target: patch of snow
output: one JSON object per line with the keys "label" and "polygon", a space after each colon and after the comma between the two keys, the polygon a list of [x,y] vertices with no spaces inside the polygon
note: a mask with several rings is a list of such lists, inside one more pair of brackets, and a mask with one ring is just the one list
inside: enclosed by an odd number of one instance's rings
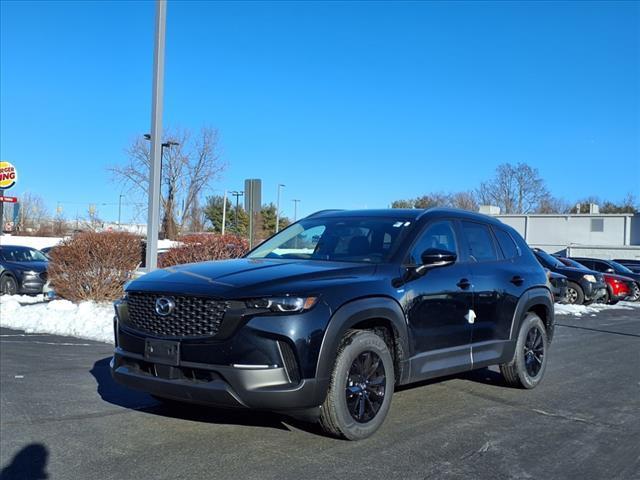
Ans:
{"label": "patch of snow", "polygon": [[1,298],[4,300],[10,300],[8,299],[14,300],[21,304],[29,304],[42,303],[46,301],[45,295],[41,294],[36,295],[20,295],[2,296]]}
{"label": "patch of snow", "polygon": [[0,326],[23,330],[27,333],[46,333],[62,335],[113,343],[113,320],[114,312],[112,304],[108,302],[98,303],[87,301],[76,304],[66,300],[55,300],[45,303],[23,305],[13,296],[1,296],[0,301]]}
{"label": "patch of snow", "polygon": [[63,240],[61,237],[46,237],[16,236],[5,234],[0,236],[0,245],[10,245],[25,246],[38,249],[55,246]]}
{"label": "patch of snow", "polygon": [[615,309],[622,310],[632,310],[636,308],[640,308],[640,303],[636,302],[619,302],[618,304],[612,305],[602,304],[580,305],[559,304],[555,304],[555,315],[572,315],[578,317],[588,314],[592,316],[601,311],[606,310],[611,310]]}

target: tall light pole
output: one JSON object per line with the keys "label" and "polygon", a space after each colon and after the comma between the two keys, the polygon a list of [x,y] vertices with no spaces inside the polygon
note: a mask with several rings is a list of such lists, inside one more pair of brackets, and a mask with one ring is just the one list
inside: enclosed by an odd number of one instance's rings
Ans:
{"label": "tall light pole", "polygon": [[223,235],[225,234],[226,216],[226,210],[227,194],[227,190],[224,191],[223,202],[223,208],[222,219],[221,234]]}
{"label": "tall light pole", "polygon": [[277,189],[277,197],[276,214],[276,218],[275,233],[278,233],[279,229],[280,209],[280,196],[281,188],[285,187],[285,185],[283,184],[278,184]]}
{"label": "tall light pole", "polygon": [[151,153],[149,177],[148,204],[147,240],[146,251],[146,267],[149,272],[157,268],[157,248],[159,229],[160,195],[161,179],[162,127],[165,45],[166,23],[166,12],[167,4],[166,0],[156,0],[154,61],[153,69],[152,109],[150,138],[151,144]]}
{"label": "tall light pole", "polygon": [[239,197],[244,195],[244,191],[231,191],[230,194],[236,197],[235,219],[235,226],[236,234],[239,234],[238,214],[239,210]]}
{"label": "tall light pole", "polygon": [[302,200],[296,199],[291,200],[294,202],[294,222],[297,221],[297,207],[299,202]]}

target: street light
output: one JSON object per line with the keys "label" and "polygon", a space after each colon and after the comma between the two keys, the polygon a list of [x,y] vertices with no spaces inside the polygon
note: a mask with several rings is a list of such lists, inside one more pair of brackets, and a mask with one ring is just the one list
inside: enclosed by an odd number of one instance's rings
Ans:
{"label": "street light", "polygon": [[302,200],[296,199],[291,200],[294,202],[294,222],[297,221],[297,207],[299,202]]}
{"label": "street light", "polygon": [[278,184],[277,189],[277,197],[276,214],[276,218],[275,233],[278,233],[279,229],[280,206],[280,196],[281,188],[287,186],[283,184]]}
{"label": "street light", "polygon": [[[161,144],[161,161],[163,158],[163,152],[164,148],[170,148],[173,146],[178,146],[179,144],[178,142],[172,141],[170,140]],[[151,140],[151,135],[147,133],[148,134],[144,134],[144,138],[149,141]]]}
{"label": "street light", "polygon": [[239,210],[239,197],[244,195],[244,191],[231,191],[230,194],[236,197],[235,221],[236,234],[239,234],[238,212]]}

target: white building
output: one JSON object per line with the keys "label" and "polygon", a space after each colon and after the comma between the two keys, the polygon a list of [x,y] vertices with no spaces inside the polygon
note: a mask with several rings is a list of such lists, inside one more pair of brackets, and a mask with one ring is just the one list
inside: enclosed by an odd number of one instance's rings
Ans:
{"label": "white building", "polygon": [[580,256],[610,259],[617,258],[640,259],[640,214],[604,214],[592,213],[590,214],[536,214],[520,215],[512,214],[506,215],[496,214],[492,215],[516,229],[531,246],[540,248],[551,253],[564,253],[570,256]]}

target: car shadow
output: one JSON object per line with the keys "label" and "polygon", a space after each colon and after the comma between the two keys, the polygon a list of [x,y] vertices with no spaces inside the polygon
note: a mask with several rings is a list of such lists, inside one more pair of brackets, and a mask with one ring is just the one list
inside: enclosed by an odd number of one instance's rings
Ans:
{"label": "car shadow", "polygon": [[227,425],[253,426],[278,429],[284,431],[291,431],[290,426],[311,433],[322,433],[316,425],[276,413],[262,411],[238,409],[226,409],[179,402],[164,402],[156,399],[148,394],[124,387],[115,382],[111,376],[109,363],[112,357],[107,357],[95,362],[90,371],[97,383],[97,392],[104,401],[122,407],[150,414],[191,421]]}
{"label": "car shadow", "polygon": [[0,471],[0,480],[43,480],[50,477],[46,472],[46,468],[49,454],[47,449],[42,443],[33,443],[21,449],[13,458],[11,462]]}

